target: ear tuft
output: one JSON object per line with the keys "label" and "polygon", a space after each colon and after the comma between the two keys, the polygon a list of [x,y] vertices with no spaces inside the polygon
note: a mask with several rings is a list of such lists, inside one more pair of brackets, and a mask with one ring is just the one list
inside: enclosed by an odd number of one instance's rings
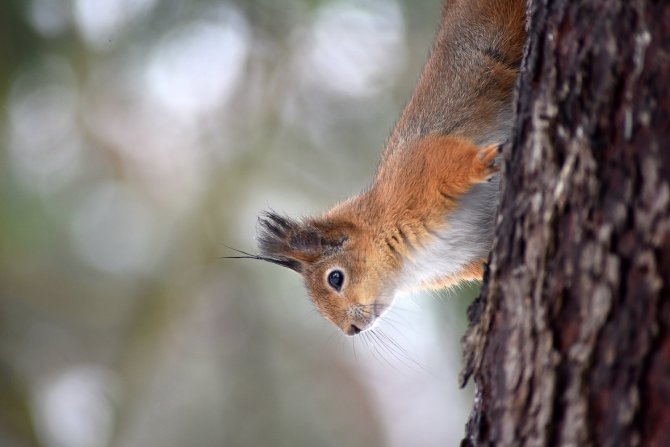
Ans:
{"label": "ear tuft", "polygon": [[[266,257],[284,261],[291,261],[299,263],[312,263],[320,257],[340,248],[348,238],[340,233],[341,228],[337,230],[337,236],[327,229],[324,224],[311,220],[301,222],[270,211],[264,213],[259,219],[258,243],[261,254]],[[298,268],[290,267],[299,272]]]}
{"label": "ear tuft", "polygon": [[271,211],[265,213],[258,219],[259,225],[258,244],[262,255],[274,258],[288,258],[291,251],[289,241],[301,226],[297,221],[277,214]]}

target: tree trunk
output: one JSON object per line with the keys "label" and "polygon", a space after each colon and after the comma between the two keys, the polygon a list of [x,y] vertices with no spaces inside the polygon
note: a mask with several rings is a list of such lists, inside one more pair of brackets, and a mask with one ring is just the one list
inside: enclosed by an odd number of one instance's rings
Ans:
{"label": "tree trunk", "polygon": [[530,9],[529,41],[520,80],[515,135],[507,153],[497,235],[481,297],[470,307],[471,326],[465,338],[466,367],[463,379],[473,378],[477,388],[475,404],[463,445],[530,446],[670,446],[670,2],[663,0],[536,0]]}

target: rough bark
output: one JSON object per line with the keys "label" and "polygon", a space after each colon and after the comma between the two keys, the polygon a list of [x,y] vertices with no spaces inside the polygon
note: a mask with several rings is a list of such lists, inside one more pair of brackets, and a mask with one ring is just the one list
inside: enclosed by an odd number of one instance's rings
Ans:
{"label": "rough bark", "polygon": [[617,446],[670,446],[670,2],[646,0],[536,0],[530,10],[529,40],[520,81],[515,136],[507,151],[497,234],[482,295],[470,309],[471,327],[465,339],[466,365],[463,379],[474,378],[477,396],[463,445],[530,446],[580,445]]}

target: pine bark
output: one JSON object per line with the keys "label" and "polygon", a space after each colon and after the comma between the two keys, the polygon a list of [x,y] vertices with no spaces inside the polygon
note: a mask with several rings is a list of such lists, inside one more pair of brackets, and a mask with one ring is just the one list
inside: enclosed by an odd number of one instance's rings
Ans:
{"label": "pine bark", "polygon": [[533,446],[670,446],[670,2],[659,0],[535,0],[529,10],[529,38],[519,82],[515,134],[505,154],[504,181],[495,242],[481,297],[470,308],[471,326],[464,340],[466,363],[463,380],[474,379],[477,397],[462,445]]}

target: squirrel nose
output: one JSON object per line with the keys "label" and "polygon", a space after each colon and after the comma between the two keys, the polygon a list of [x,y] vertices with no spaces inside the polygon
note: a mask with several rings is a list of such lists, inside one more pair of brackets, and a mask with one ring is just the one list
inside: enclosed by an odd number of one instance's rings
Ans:
{"label": "squirrel nose", "polygon": [[359,334],[361,331],[361,329],[357,326],[354,324],[352,324],[348,326],[344,332],[348,335],[351,336]]}

